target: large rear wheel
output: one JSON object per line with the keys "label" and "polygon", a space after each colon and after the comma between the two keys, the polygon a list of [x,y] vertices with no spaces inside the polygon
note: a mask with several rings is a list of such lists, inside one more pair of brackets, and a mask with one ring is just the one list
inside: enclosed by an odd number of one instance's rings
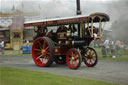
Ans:
{"label": "large rear wheel", "polygon": [[79,51],[77,49],[73,48],[69,50],[66,57],[67,64],[69,68],[74,69],[78,69],[80,67],[82,60],[81,59],[81,55]]}
{"label": "large rear wheel", "polygon": [[38,66],[46,67],[51,65],[53,63],[54,59],[54,44],[52,40],[50,38],[46,37],[41,37],[39,38],[38,38],[34,41],[32,49],[32,55],[35,62]]}

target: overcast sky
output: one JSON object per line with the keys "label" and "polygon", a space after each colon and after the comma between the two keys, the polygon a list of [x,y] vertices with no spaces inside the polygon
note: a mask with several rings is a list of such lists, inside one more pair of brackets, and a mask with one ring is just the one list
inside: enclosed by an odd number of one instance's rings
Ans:
{"label": "overcast sky", "polygon": [[[43,18],[48,17],[53,17],[60,16],[62,17],[67,16],[71,16],[76,14],[76,0],[0,0],[0,12],[8,12],[12,10],[12,9],[14,5],[16,9],[19,9],[25,12],[39,12],[41,17]],[[88,15],[95,12],[103,12],[108,14],[109,16],[110,14],[111,22],[112,23],[109,23],[108,27],[110,27],[113,22],[117,20],[118,20],[119,17],[124,16],[125,16],[127,20],[128,18],[128,11],[127,13],[128,5],[128,1],[126,0],[80,0],[81,2],[81,10],[83,15]]]}

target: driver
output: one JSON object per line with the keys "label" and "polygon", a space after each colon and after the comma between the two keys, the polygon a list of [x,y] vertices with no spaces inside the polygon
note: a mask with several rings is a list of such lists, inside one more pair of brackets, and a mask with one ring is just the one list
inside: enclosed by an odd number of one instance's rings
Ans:
{"label": "driver", "polygon": [[47,27],[43,27],[41,25],[38,29],[40,28],[39,32],[40,36],[45,36],[48,30]]}
{"label": "driver", "polygon": [[38,26],[37,34],[35,38],[34,39],[34,40],[39,37],[44,36],[45,36],[48,30],[47,31],[47,27]]}
{"label": "driver", "polygon": [[78,33],[76,28],[74,24],[70,24],[69,27],[70,30],[71,28],[72,36],[78,36]]}
{"label": "driver", "polygon": [[[97,37],[98,32],[98,29],[94,26],[92,27],[93,29],[93,33],[94,41],[98,36]],[[91,36],[90,32],[91,32],[91,26],[90,26],[86,28],[86,34],[87,36]]]}
{"label": "driver", "polygon": [[66,32],[67,31],[67,27],[63,25],[61,27],[60,25],[57,31],[57,33],[62,32]]}

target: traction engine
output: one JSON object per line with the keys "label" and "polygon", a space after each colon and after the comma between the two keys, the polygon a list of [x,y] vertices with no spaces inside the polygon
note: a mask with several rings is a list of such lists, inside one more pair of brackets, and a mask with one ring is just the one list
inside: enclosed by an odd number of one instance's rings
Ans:
{"label": "traction engine", "polygon": [[[81,63],[84,62],[88,67],[92,67],[96,65],[98,61],[98,56],[96,52],[93,48],[89,47],[90,43],[94,40],[98,39],[102,39],[103,32],[104,30],[105,22],[109,21],[109,17],[107,14],[101,13],[95,13],[88,16],[81,16],[83,15],[72,17],[63,18],[59,18],[48,20],[43,20],[32,22],[27,22],[23,25],[26,26],[37,26],[35,27],[39,30],[36,31],[37,35],[34,38],[34,40],[32,50],[32,55],[35,62],[38,66],[45,67],[51,66],[53,63],[54,62],[57,64],[66,64],[67,62],[68,67],[72,69],[76,69],[80,67]],[[54,30],[52,29],[51,28],[51,27],[55,28]]]}

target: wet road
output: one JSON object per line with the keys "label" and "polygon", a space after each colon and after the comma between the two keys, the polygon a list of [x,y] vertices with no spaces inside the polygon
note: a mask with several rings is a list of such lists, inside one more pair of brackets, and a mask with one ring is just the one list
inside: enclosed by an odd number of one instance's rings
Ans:
{"label": "wet road", "polygon": [[67,65],[58,65],[54,63],[51,67],[40,67],[36,66],[31,56],[6,56],[0,55],[0,66],[4,66],[15,67],[26,69],[34,70],[44,72],[49,72],[49,73],[65,75],[72,76],[82,77],[98,80],[103,80],[103,81],[119,83],[122,85],[128,85],[128,62],[126,61],[111,61],[103,60],[99,60],[98,64],[94,67],[91,68],[84,65],[84,63],[82,63],[81,67],[77,70],[75,70],[69,69]]}

